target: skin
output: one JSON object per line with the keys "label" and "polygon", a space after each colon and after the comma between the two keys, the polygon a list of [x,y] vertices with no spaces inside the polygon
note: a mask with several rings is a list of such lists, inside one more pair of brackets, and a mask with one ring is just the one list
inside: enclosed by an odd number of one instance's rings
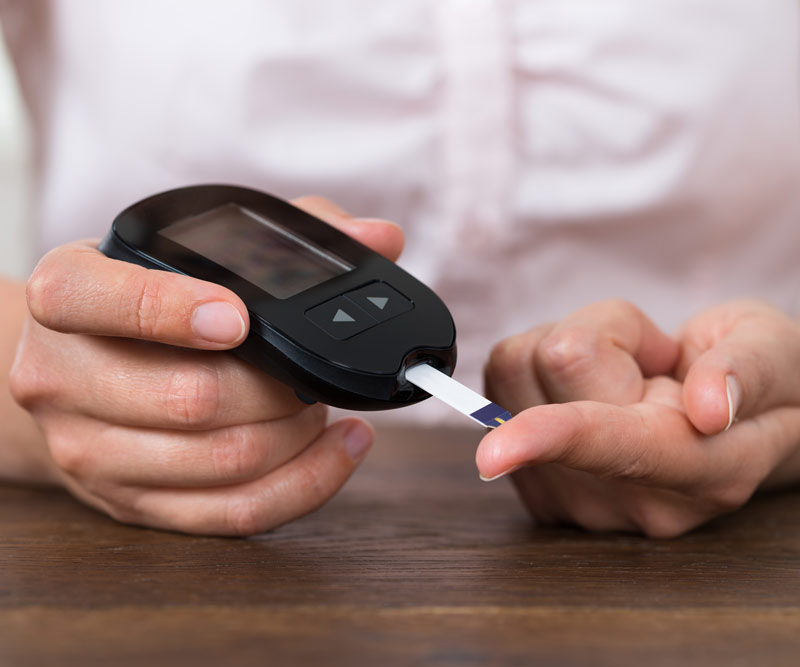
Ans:
{"label": "skin", "polygon": [[759,489],[790,485],[800,478],[800,325],[769,304],[749,299],[722,304],[693,317],[673,338],[660,331],[643,313],[627,302],[601,302],[579,310],[561,322],[543,325],[496,345],[486,367],[486,389],[491,398],[515,413],[514,419],[485,436],[475,457],[482,478],[491,479],[509,474],[534,519],[542,523],[567,522],[598,531],[616,530],[640,532],[652,537],[674,537],[744,504]]}
{"label": "skin", "polygon": [[[318,508],[340,488],[366,454],[374,438],[371,428],[360,419],[346,418],[326,427],[326,407],[301,403],[289,388],[228,354],[216,354],[242,342],[248,330],[248,313],[238,297],[223,287],[179,275],[145,269],[106,258],[96,250],[97,241],[84,241],[57,248],[42,259],[27,284],[27,300],[24,285],[2,283],[5,311],[11,313],[11,325],[4,325],[1,362],[9,374],[9,389],[0,402],[4,436],[0,442],[0,473],[7,480],[61,484],[79,499],[123,522],[198,534],[248,535],[266,531]],[[294,202],[394,261],[403,247],[402,231],[386,221],[355,219],[322,198],[306,197]]]}
{"label": "skin", "polygon": [[[209,353],[234,347],[247,333],[246,309],[236,296],[219,286],[109,260],[95,250],[96,242],[82,242],[58,248],[43,259],[26,286],[0,283],[7,321],[0,332],[0,367],[9,373],[9,391],[1,395],[0,474],[8,480],[60,484],[87,503],[124,522],[201,534],[247,535],[265,531],[314,510],[336,492],[367,453],[373,433],[360,419],[346,419],[326,427],[325,408],[301,404],[286,387],[230,356]],[[482,439],[475,460],[484,479],[510,474],[531,514],[541,522],[571,522],[592,530],[633,530],[654,537],[672,537],[744,504],[756,490],[796,483],[800,472],[800,326],[771,305],[756,301],[737,301],[717,306],[691,319],[674,338],[662,332],[638,309],[622,301],[596,303],[557,323],[542,325],[494,347],[485,371],[489,396],[518,415]],[[402,232],[392,223],[354,219],[326,200],[305,197],[296,203],[394,260],[402,248]],[[197,305],[218,303],[203,334],[198,336]]]}

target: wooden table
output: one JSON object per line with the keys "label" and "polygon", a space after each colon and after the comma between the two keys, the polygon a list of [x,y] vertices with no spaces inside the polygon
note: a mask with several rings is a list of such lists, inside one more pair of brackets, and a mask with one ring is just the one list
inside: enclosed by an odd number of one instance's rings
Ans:
{"label": "wooden table", "polygon": [[255,540],[198,538],[121,526],[55,491],[0,486],[0,665],[280,665],[284,664],[367,665],[416,664],[445,665],[800,665],[800,491],[761,498],[742,511],[675,541],[655,541],[624,535],[593,535],[570,529],[534,529],[507,482],[480,483],[471,459],[480,431],[420,432],[383,430],[371,456],[345,490],[320,512]]}

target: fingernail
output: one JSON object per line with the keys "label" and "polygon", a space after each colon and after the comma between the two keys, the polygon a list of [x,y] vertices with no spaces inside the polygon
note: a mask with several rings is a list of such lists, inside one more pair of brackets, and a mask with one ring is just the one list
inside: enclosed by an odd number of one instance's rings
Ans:
{"label": "fingernail", "polygon": [[736,376],[730,374],[726,376],[726,389],[729,413],[729,417],[725,432],[730,428],[736,419],[736,415],[740,406],[742,398],[742,391],[740,383]]}
{"label": "fingernail", "polygon": [[364,456],[371,445],[373,440],[372,430],[368,426],[361,422],[357,422],[347,430],[344,436],[345,448],[351,459],[355,462],[360,461]]}
{"label": "fingernail", "polygon": [[514,472],[518,470],[523,466],[520,465],[515,465],[505,471],[498,474],[492,477],[486,477],[481,474],[479,474],[480,479],[485,482],[490,482],[501,478]]}
{"label": "fingernail", "polygon": [[192,316],[191,326],[195,335],[200,338],[213,343],[224,344],[233,344],[239,342],[245,335],[245,323],[238,309],[230,303],[224,302],[207,302],[196,307]]}

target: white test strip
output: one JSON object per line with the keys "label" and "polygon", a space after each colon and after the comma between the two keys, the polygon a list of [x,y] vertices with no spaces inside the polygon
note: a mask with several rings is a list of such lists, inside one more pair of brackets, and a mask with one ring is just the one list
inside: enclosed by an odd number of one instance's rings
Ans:
{"label": "white test strip", "polygon": [[429,365],[423,363],[408,369],[405,376],[408,381],[464,414],[483,426],[490,428],[496,428],[512,418],[511,414],[501,407]]}

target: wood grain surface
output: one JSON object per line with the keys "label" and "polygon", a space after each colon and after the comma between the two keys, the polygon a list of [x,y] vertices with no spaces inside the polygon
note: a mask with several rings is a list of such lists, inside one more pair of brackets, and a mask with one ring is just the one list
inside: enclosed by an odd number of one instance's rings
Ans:
{"label": "wood grain surface", "polygon": [[742,510],[678,540],[655,541],[628,535],[595,535],[568,528],[534,528],[506,481],[480,483],[472,458],[481,431],[383,430],[371,456],[347,487],[323,510],[274,532],[251,539],[198,538],[119,525],[55,490],[0,487],[0,666],[57,665],[415,665],[800,665],[800,491],[761,497]]}

